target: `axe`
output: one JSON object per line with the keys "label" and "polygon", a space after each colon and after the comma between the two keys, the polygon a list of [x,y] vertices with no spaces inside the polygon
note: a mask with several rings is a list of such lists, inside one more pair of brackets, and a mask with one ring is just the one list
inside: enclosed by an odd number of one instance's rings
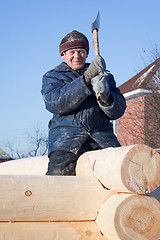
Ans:
{"label": "axe", "polygon": [[98,56],[99,54],[99,43],[98,36],[99,22],[99,10],[96,18],[96,20],[92,23],[92,27],[93,39],[93,43],[95,52],[95,56]]}
{"label": "axe", "polygon": [[[99,24],[99,10],[96,18],[96,19],[92,24],[93,41],[94,48],[95,52],[95,56],[96,56],[100,55],[99,46],[98,34]],[[105,71],[104,73],[99,74],[101,75],[104,76],[106,76],[106,75]]]}
{"label": "axe", "polygon": [[[93,43],[95,52],[95,56],[98,56],[100,54],[99,47],[98,33],[99,25],[99,10],[96,18],[96,19],[92,24],[93,41]],[[107,75],[105,72],[100,74],[100,75],[104,77],[105,76]],[[96,99],[101,99],[100,95],[95,96],[98,98]]]}

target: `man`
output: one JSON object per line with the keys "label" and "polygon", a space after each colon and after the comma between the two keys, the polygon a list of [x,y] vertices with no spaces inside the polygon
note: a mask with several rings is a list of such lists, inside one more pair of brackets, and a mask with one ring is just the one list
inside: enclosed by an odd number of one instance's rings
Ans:
{"label": "man", "polygon": [[115,120],[123,115],[126,107],[125,99],[116,85],[113,75],[106,71],[106,65],[104,59],[100,56],[96,56],[90,64],[85,62],[89,52],[89,44],[87,38],[81,33],[76,31],[72,31],[63,38],[59,46],[60,54],[65,61],[43,76],[43,82],[41,91],[47,110],[51,112],[53,116],[49,123],[49,134],[48,139],[49,147],[48,151],[49,161],[47,175],[75,175],[75,168],[78,157],[85,152],[88,151],[110,147],[119,147],[120,145],[116,137],[113,132],[112,124],[110,120]]}

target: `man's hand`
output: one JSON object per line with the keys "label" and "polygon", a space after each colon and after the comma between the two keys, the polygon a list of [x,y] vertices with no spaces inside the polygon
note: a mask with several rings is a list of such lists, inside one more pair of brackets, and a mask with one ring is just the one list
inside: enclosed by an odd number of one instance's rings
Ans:
{"label": "man's hand", "polygon": [[93,88],[93,90],[95,94],[97,99],[99,99],[105,103],[107,103],[107,101],[110,96],[110,90],[109,85],[107,79],[107,77],[102,77],[104,76],[97,75],[97,76],[91,79],[91,84]]}
{"label": "man's hand", "polygon": [[91,79],[101,73],[103,74],[105,72],[106,66],[105,60],[100,56],[96,56],[91,63],[88,68],[84,73],[84,76],[86,84],[89,85],[91,83]]}

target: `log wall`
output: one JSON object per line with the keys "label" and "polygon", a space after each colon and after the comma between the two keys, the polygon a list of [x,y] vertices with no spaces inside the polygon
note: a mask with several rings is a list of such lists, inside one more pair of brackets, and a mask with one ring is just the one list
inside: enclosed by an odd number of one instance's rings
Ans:
{"label": "log wall", "polygon": [[76,170],[78,176],[45,176],[48,163],[48,157],[39,157],[8,162],[0,164],[0,239],[25,240],[31,239],[46,240],[122,240],[160,240],[160,201],[160,178],[159,174],[160,166],[160,155],[146,145],[134,145],[125,147],[104,149],[85,153],[78,160]]}

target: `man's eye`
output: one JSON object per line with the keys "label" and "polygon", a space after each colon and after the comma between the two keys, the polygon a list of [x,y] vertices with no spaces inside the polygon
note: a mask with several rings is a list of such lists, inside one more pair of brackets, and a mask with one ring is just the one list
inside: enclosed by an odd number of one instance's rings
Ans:
{"label": "man's eye", "polygon": [[68,53],[71,55],[73,55],[75,53],[72,51]]}
{"label": "man's eye", "polygon": [[82,50],[83,51],[78,52],[81,54],[84,54],[86,52]]}

